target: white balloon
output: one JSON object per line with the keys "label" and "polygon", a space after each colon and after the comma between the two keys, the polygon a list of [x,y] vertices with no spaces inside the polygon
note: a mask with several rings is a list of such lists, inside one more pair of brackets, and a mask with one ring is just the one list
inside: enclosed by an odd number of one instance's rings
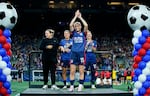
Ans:
{"label": "white balloon", "polygon": [[141,36],[142,36],[142,32],[140,30],[136,30],[135,32],[134,30],[133,36],[137,38]]}
{"label": "white balloon", "polygon": [[143,74],[148,75],[150,74],[150,69],[147,67],[143,69],[142,72]]}
{"label": "white balloon", "polygon": [[12,79],[11,75],[7,75],[7,81],[9,81],[9,83]]}
{"label": "white balloon", "polygon": [[2,56],[0,56],[0,61],[2,61]]}
{"label": "white balloon", "polygon": [[0,61],[0,68],[2,69],[6,68],[7,64],[5,61]]}
{"label": "white balloon", "polygon": [[134,96],[138,94],[138,89],[134,88],[133,91]]}
{"label": "white balloon", "polygon": [[132,43],[134,46],[137,42],[138,44],[138,38],[134,37],[133,39],[132,37]]}
{"label": "white balloon", "polygon": [[142,83],[139,81],[137,81],[134,83],[134,87],[138,89],[142,87]]}
{"label": "white balloon", "polygon": [[145,74],[141,74],[138,78],[138,79],[140,82],[144,82],[146,79],[146,75]]}
{"label": "white balloon", "polygon": [[146,67],[150,69],[150,61],[146,63]]}
{"label": "white balloon", "polygon": [[11,69],[6,67],[6,68],[3,69],[3,74],[8,75],[10,75],[11,71]]}

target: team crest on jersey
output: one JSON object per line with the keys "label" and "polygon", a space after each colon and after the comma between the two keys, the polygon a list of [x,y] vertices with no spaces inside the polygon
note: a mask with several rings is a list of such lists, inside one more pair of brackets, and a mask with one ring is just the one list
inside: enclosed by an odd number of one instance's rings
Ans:
{"label": "team crest on jersey", "polygon": [[81,34],[80,32],[80,36],[83,36],[82,32]]}

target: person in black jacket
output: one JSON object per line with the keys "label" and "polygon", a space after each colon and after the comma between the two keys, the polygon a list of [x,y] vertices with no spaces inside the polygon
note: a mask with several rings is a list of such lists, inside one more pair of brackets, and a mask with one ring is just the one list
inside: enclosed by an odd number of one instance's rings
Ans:
{"label": "person in black jacket", "polygon": [[43,70],[44,80],[44,84],[42,88],[45,89],[49,88],[48,87],[48,77],[49,71],[50,69],[51,83],[52,84],[51,89],[59,89],[55,84],[56,79],[55,76],[56,78],[55,74],[56,70],[57,58],[57,51],[59,44],[58,40],[55,38],[54,37],[54,30],[50,29],[47,29],[45,32],[45,38],[41,41],[40,50],[43,50],[42,55]]}

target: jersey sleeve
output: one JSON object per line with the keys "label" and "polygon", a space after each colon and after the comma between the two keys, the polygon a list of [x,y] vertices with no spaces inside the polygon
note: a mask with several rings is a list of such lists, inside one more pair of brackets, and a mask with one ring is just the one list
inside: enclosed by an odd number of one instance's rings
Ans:
{"label": "jersey sleeve", "polygon": [[59,46],[63,46],[63,40],[61,40],[59,44]]}

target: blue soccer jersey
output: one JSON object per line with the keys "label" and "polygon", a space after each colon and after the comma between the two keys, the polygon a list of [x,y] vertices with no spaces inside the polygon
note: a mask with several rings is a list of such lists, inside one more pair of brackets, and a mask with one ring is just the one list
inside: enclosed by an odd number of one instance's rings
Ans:
{"label": "blue soccer jersey", "polygon": [[74,35],[72,37],[73,41],[72,50],[71,48],[72,52],[84,52],[85,42],[85,33],[83,32],[77,33],[75,30],[72,35]]}
{"label": "blue soccer jersey", "polygon": [[97,48],[97,43],[94,39],[93,41],[89,43],[87,41],[86,44],[85,50],[86,52],[86,62],[89,61],[93,61],[93,63],[96,63],[96,55],[93,51],[92,49],[93,47]]}
{"label": "blue soccer jersey", "polygon": [[60,42],[60,46],[61,46],[65,49],[69,49],[70,51],[69,52],[65,52],[61,53],[61,60],[70,60],[71,56],[71,48],[73,43],[72,39],[66,40],[67,39],[62,39]]}

